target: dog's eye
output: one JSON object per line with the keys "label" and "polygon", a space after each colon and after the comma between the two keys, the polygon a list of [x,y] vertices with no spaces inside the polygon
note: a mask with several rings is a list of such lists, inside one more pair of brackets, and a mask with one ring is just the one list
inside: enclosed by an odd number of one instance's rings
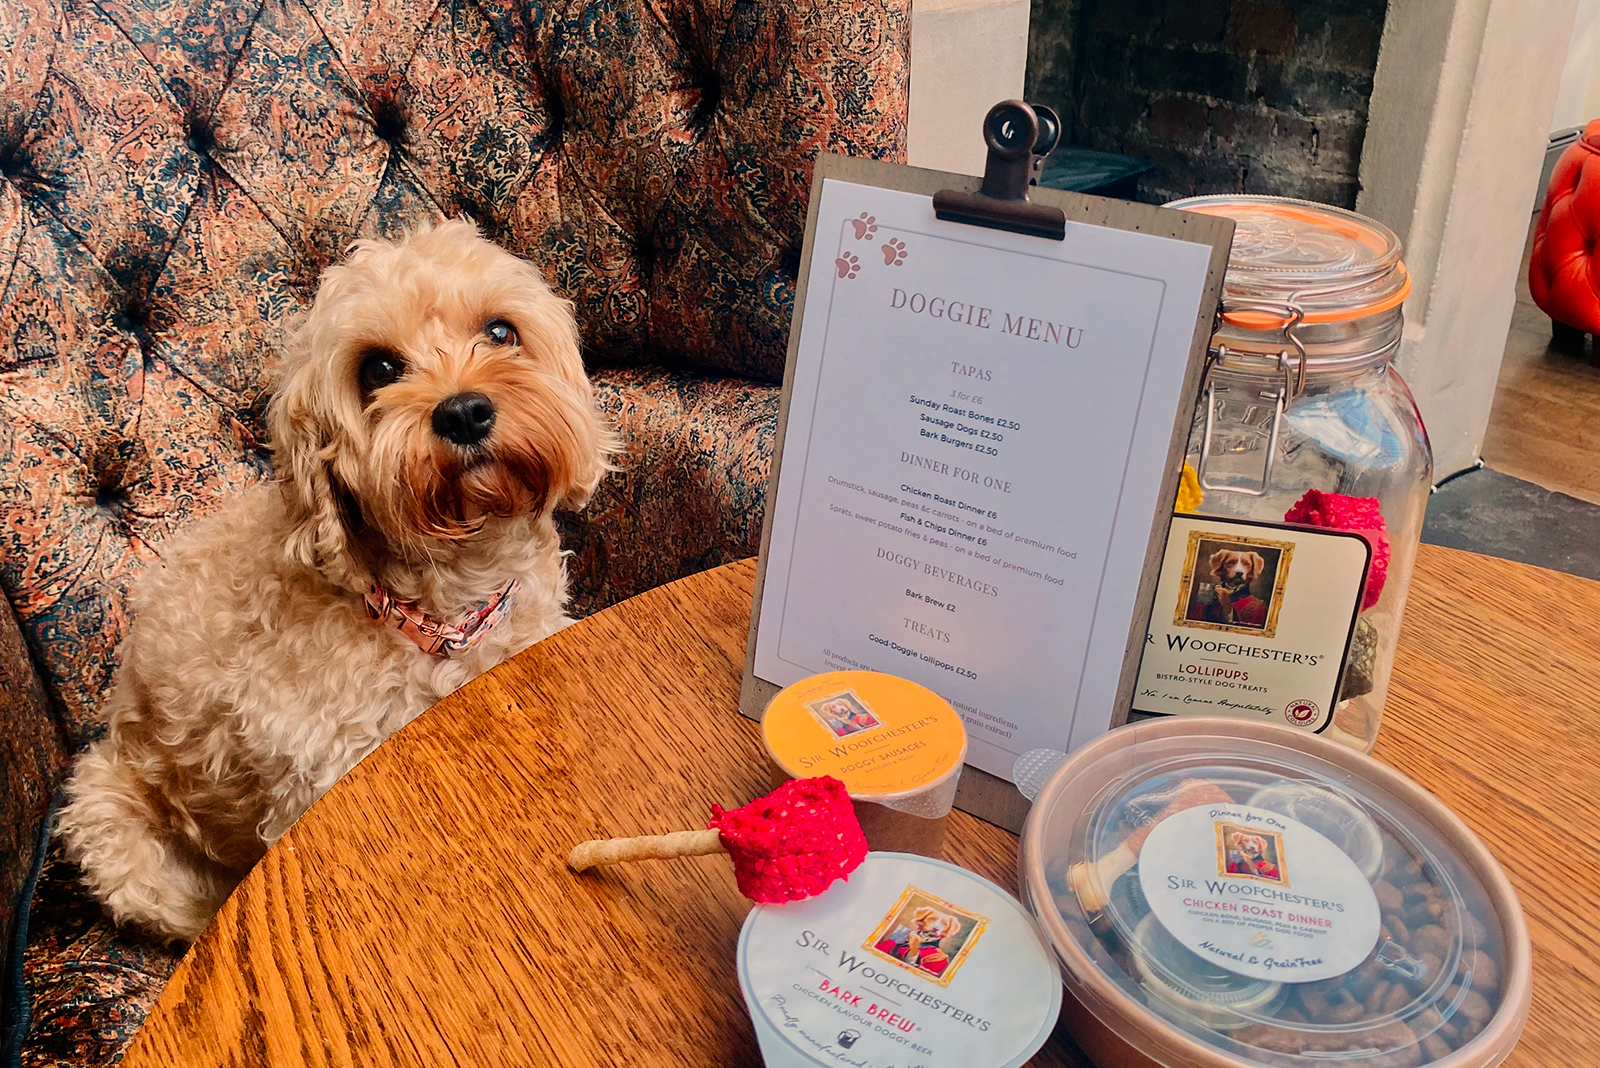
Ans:
{"label": "dog's eye", "polygon": [[375,348],[367,352],[361,360],[358,371],[359,382],[365,392],[373,392],[398,380],[404,372],[404,364],[398,355],[387,349]]}
{"label": "dog's eye", "polygon": [[514,327],[504,320],[496,319],[488,322],[483,329],[483,333],[493,345],[500,346],[517,345],[519,340],[517,333]]}

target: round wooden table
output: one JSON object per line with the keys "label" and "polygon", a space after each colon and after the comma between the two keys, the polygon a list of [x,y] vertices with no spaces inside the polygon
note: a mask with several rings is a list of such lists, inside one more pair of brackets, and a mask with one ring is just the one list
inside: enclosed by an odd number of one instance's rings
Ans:
{"label": "round wooden table", "polygon": [[[332,790],[266,855],[182,962],[124,1062],[125,1068],[458,1065],[757,1066],[761,1063],[734,971],[734,945],[749,904],[738,894],[725,856],[641,863],[576,877],[563,863],[571,844],[589,837],[702,827],[712,801],[736,806],[768,789],[756,726],[736,712],[754,568],[747,560],[652,591],[582,621],[452,695],[381,747]],[[1594,774],[1600,753],[1600,584],[1500,560],[1423,547],[1378,754],[1429,786],[1474,826],[1503,860],[1522,894],[1536,946],[1534,1015],[1510,1065],[1600,1064],[1600,985],[1593,964],[1600,932],[1600,827]],[[946,857],[1015,889],[1016,838],[959,812],[953,815]],[[1083,1064],[1060,1029],[1033,1065]]]}

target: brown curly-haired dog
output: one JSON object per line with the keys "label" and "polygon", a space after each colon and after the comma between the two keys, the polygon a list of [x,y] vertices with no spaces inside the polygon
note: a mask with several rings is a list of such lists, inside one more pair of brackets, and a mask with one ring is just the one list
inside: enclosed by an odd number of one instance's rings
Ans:
{"label": "brown curly-haired dog", "polygon": [[551,511],[585,501],[606,469],[614,438],[601,425],[583,368],[570,304],[552,294],[537,271],[457,220],[420,230],[401,242],[362,241],[322,278],[313,307],[286,358],[270,417],[277,477],[176,537],[133,592],[134,617],[105,713],[109,733],[77,759],[58,826],[68,853],[115,917],[172,938],[194,939],[244,873],[308,806],[376,745],[445,694],[565,624],[566,576]]}

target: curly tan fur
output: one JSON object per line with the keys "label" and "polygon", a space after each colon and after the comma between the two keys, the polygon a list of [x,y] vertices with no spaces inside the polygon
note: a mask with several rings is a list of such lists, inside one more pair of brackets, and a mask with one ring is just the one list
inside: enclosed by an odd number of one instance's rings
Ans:
{"label": "curly tan fur", "polygon": [[[482,239],[468,222],[443,222],[395,244],[364,240],[322,278],[314,305],[286,358],[270,416],[277,476],[176,537],[133,592],[134,618],[105,710],[108,734],[77,759],[57,828],[89,887],[117,919],[174,939],[194,939],[246,871],[311,803],[385,738],[461,684],[565,625],[566,576],[550,511],[559,503],[582,505],[603,474],[615,439],[601,425],[581,362],[573,315],[531,266]],[[511,611],[475,646],[450,660],[430,656],[399,633],[368,619],[361,595],[373,580],[440,619],[460,619],[511,578],[522,583]],[[488,395],[497,413],[488,439],[476,446],[458,446],[433,433],[431,418],[439,401],[470,390]],[[399,356],[405,373],[391,384],[364,391],[357,369],[376,346]],[[515,327],[515,343],[495,344],[483,331],[496,318]]]}

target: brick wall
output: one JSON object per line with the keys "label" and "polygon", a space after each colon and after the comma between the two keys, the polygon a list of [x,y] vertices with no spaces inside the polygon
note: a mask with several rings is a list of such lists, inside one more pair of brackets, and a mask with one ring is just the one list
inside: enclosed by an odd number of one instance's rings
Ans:
{"label": "brick wall", "polygon": [[1141,199],[1158,202],[1198,193],[1241,192],[1296,196],[1352,208],[1357,194],[1359,162],[1386,0],[1033,0],[1028,79],[1028,97],[1073,114],[1069,135],[1075,144],[1148,158],[1159,170],[1141,179]]}
{"label": "brick wall", "polygon": [[1056,109],[1064,123],[1064,142],[1073,142],[1075,135],[1076,111],[1075,83],[1077,54],[1076,37],[1080,0],[1030,0],[1029,38],[1024,96],[1027,100],[1046,104]]}

